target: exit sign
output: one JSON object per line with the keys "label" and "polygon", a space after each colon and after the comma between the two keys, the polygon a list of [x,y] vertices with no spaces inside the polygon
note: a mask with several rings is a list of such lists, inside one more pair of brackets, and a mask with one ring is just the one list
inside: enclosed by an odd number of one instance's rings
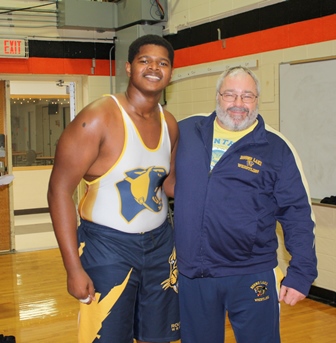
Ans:
{"label": "exit sign", "polygon": [[22,39],[0,39],[0,57],[17,58],[23,58],[27,56],[27,52],[26,41]]}

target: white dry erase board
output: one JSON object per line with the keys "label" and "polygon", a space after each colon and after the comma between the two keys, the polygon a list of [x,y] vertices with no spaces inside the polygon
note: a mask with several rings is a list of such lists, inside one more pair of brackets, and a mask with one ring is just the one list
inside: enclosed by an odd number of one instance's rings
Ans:
{"label": "white dry erase board", "polygon": [[336,194],[336,59],[281,64],[279,72],[280,90],[280,130],[295,147],[301,159],[310,190],[311,198],[316,199],[322,199]]}

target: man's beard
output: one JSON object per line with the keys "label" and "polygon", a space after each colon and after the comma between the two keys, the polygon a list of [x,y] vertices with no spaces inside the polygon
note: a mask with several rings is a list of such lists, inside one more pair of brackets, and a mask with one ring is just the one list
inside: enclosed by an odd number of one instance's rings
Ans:
{"label": "man's beard", "polygon": [[[219,120],[223,125],[225,128],[231,131],[241,131],[246,129],[252,125],[255,121],[257,117],[258,113],[258,105],[255,110],[254,110],[249,113],[248,109],[244,107],[237,107],[233,106],[229,108],[225,112],[217,102],[216,109],[216,113]],[[248,113],[246,116],[242,121],[238,121],[238,122],[231,118],[230,114],[228,110],[241,111],[243,117],[246,113]]]}

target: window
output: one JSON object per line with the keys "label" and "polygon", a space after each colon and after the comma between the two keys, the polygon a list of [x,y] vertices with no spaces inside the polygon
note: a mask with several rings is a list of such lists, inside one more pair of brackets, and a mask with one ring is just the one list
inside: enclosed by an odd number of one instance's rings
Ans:
{"label": "window", "polygon": [[11,126],[12,148],[12,155],[13,167],[20,166],[45,165],[52,164],[58,140],[61,134],[70,121],[70,100],[68,95],[55,96],[51,97],[47,95],[21,96],[11,95]]}

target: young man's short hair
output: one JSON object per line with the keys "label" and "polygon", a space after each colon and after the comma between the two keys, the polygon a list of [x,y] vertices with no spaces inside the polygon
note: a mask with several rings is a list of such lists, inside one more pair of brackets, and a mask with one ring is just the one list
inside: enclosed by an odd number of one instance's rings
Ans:
{"label": "young man's short hair", "polygon": [[161,46],[167,49],[168,53],[168,56],[172,66],[173,66],[174,58],[174,50],[172,46],[167,40],[160,36],[151,34],[150,34],[139,37],[134,41],[133,41],[129,47],[128,56],[128,63],[132,63],[135,57],[135,55],[139,53],[141,47],[145,45],[151,45],[149,44]]}

